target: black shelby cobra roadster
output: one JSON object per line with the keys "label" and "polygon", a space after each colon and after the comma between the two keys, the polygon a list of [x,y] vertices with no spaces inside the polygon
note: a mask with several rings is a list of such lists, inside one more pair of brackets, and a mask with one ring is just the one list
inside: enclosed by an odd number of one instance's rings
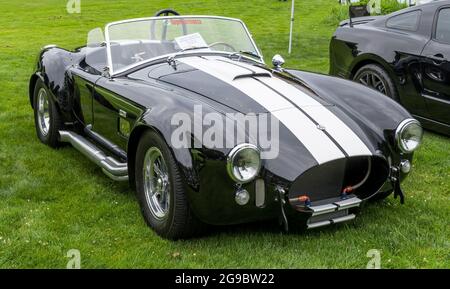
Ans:
{"label": "black shelby cobra roadster", "polygon": [[[286,230],[295,224],[292,220],[303,220],[302,225],[311,228],[352,220],[363,201],[384,198],[393,192],[403,202],[403,194],[399,184],[410,172],[413,153],[422,141],[422,127],[405,109],[385,95],[359,84],[338,78],[282,68],[283,60],[278,54],[272,59],[273,67],[266,66],[262,56],[246,27],[240,20],[213,16],[156,15],[160,17],[125,20],[108,24],[104,31],[95,29],[89,33],[87,45],[70,52],[50,44],[40,52],[35,73],[31,76],[29,89],[30,99],[34,111],[37,136],[45,144],[55,147],[68,142],[100,167],[107,176],[118,181],[127,181],[135,188],[145,221],[161,236],[173,239],[190,237],[205,224],[234,224],[278,217]],[[259,141],[264,134],[270,143]],[[221,127],[221,119],[228,125]]]}
{"label": "black shelby cobra roadster", "polygon": [[341,22],[332,39],[330,47],[330,74],[351,79],[378,90],[399,102],[413,114],[425,127],[450,136],[450,1],[437,1],[401,10],[389,15],[360,17]]}

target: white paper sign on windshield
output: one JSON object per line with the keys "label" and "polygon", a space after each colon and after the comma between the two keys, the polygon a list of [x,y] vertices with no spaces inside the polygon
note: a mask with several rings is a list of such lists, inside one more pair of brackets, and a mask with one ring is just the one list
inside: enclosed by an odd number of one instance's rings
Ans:
{"label": "white paper sign on windshield", "polygon": [[177,38],[176,36],[175,41],[181,50],[183,50],[195,48],[207,48],[208,46],[204,39],[203,38],[199,33],[195,33],[187,35],[178,37]]}

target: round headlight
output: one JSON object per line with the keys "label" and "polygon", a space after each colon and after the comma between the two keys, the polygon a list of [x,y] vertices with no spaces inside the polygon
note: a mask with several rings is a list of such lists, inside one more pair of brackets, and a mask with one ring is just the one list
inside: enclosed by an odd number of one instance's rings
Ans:
{"label": "round headlight", "polygon": [[401,122],[396,131],[396,141],[399,148],[403,153],[411,153],[416,150],[419,146],[422,140],[423,134],[423,130],[420,124],[417,120],[413,119],[407,119]]}
{"label": "round headlight", "polygon": [[232,179],[238,183],[246,183],[252,181],[258,174],[260,170],[261,166],[260,152],[258,148],[254,145],[250,144],[241,144],[233,148],[229,154],[227,160],[227,169],[228,173]]}

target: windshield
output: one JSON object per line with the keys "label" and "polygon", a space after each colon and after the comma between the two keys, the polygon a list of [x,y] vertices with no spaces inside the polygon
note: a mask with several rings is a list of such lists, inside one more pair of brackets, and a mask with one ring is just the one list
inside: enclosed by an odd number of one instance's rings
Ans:
{"label": "windshield", "polygon": [[244,24],[239,20],[227,18],[202,16],[186,16],[176,17],[162,17],[121,21],[109,24],[106,28],[106,38],[108,58],[108,64],[111,74],[117,74],[150,59],[181,52],[195,51],[215,51],[232,53],[237,52],[244,52],[248,54],[260,55]]}

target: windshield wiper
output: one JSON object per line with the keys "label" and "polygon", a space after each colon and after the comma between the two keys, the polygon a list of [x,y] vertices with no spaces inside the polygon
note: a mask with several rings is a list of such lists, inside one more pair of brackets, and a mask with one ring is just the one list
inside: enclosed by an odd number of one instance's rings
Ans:
{"label": "windshield wiper", "polygon": [[230,55],[230,59],[231,58],[234,56],[239,55],[247,55],[252,57],[257,58],[260,60],[262,60],[262,57],[254,52],[252,51],[240,51],[238,52],[234,52],[234,53]]}
{"label": "windshield wiper", "polygon": [[211,48],[208,46],[198,46],[196,47],[192,47],[184,49],[183,49],[180,51],[178,52],[183,52],[193,50],[202,49]]}
{"label": "windshield wiper", "polygon": [[[168,64],[172,66],[175,71],[177,68],[175,58],[181,55],[183,55],[184,52],[193,50],[204,49],[210,48],[210,46],[199,46],[195,47],[192,47],[181,50],[169,56],[168,56],[167,60]],[[231,59],[235,56],[247,55],[262,60],[262,57],[254,52],[250,51],[238,51],[240,52],[235,52],[229,55],[230,60]]]}
{"label": "windshield wiper", "polygon": [[252,56],[256,58],[261,59],[262,57],[256,53],[251,51],[240,51],[239,53],[246,55]]}

